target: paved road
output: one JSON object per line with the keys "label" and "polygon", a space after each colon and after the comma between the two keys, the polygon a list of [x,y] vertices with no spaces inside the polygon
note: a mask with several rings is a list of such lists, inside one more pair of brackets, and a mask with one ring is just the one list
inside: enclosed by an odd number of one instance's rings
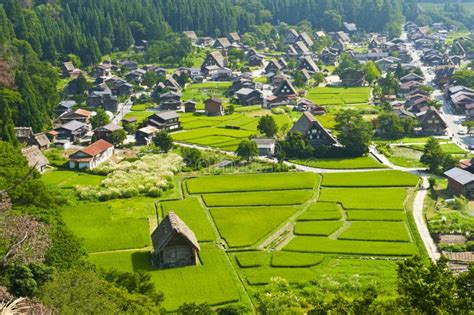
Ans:
{"label": "paved road", "polygon": [[424,216],[423,211],[424,201],[427,195],[429,187],[428,180],[427,176],[422,176],[422,184],[420,188],[416,194],[413,204],[413,213],[415,221],[417,228],[430,257],[433,262],[435,262],[440,258],[440,254],[437,247],[432,238],[427,226]]}

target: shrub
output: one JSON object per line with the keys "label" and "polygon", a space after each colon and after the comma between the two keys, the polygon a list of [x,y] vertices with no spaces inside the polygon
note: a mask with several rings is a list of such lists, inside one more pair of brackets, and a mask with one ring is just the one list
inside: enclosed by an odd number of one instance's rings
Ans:
{"label": "shrub", "polygon": [[153,197],[156,198],[161,196],[162,194],[161,190],[160,189],[155,187],[155,188],[150,189],[147,194],[149,197]]}

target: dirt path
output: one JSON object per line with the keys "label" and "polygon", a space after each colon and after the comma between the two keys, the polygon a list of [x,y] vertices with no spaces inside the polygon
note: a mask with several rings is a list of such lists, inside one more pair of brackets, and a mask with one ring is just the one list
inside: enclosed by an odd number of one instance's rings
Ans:
{"label": "dirt path", "polygon": [[428,252],[429,256],[434,263],[439,259],[440,255],[439,251],[430,234],[423,214],[423,209],[424,201],[427,195],[429,187],[428,180],[429,179],[425,176],[422,177],[423,182],[416,194],[415,198],[413,202],[413,213],[417,229],[419,233]]}

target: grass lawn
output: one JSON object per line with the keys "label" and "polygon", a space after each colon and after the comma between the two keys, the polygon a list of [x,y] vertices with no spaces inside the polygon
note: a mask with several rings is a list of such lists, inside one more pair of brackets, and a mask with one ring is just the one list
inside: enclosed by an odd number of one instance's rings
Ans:
{"label": "grass lawn", "polygon": [[126,201],[122,200],[114,200],[110,202],[78,202],[64,207],[62,213],[64,221],[74,234],[83,240],[84,246],[88,253],[95,252],[146,247],[151,244],[150,233],[148,218],[154,214],[153,201],[151,198],[141,198],[137,197]]}
{"label": "grass lawn", "polygon": [[256,192],[234,193],[229,193],[211,194],[203,195],[203,200],[208,207],[229,207],[252,206],[269,206],[292,205],[298,205],[303,203],[310,198],[313,192],[312,190],[291,190],[287,191],[274,191]]}
{"label": "grass lawn", "polygon": [[371,188],[323,188],[319,199],[320,201],[331,202],[341,202],[344,208],[349,209],[353,209],[368,210],[372,209],[393,210],[402,210],[406,196],[406,190],[402,188],[383,188],[379,189]]}
{"label": "grass lawn", "polygon": [[402,211],[375,210],[347,210],[347,220],[352,221],[404,221],[405,217],[405,213]]}
{"label": "grass lawn", "polygon": [[331,173],[323,174],[322,186],[327,187],[415,187],[419,180],[419,178],[415,175],[399,171],[389,170],[391,171],[360,172],[336,173]]}
{"label": "grass lawn", "polygon": [[337,231],[341,227],[343,223],[340,221],[308,221],[304,222],[297,222],[294,228],[294,235],[318,236],[328,236]]}
{"label": "grass lawn", "polygon": [[[448,154],[466,154],[467,152],[454,143],[442,143],[440,144],[443,151],[444,152]],[[418,150],[422,152],[424,149],[424,145],[418,145],[420,144],[416,145],[410,145],[409,147],[413,149]]]}
{"label": "grass lawn", "polygon": [[160,270],[155,270],[151,268],[150,261],[150,256],[148,252],[118,252],[95,254],[90,256],[91,261],[101,267],[106,268],[113,268],[122,271],[130,272],[140,270],[149,270],[152,280],[157,290],[163,292],[165,296],[163,306],[169,311],[175,310],[181,305],[186,302],[207,303],[211,305],[217,305],[232,302],[238,302],[241,298],[241,293],[238,284],[238,280],[225,253],[214,245],[210,244],[201,244],[200,257],[202,261],[202,265]]}
{"label": "grass lawn", "polygon": [[386,168],[386,166],[380,163],[368,155],[364,157],[350,158],[335,158],[319,159],[297,160],[290,160],[290,162],[316,168],[329,169],[361,169],[382,168]]}
{"label": "grass lawn", "polygon": [[162,211],[161,215],[164,217],[168,212],[173,211],[184,221],[195,234],[199,242],[208,241],[215,241],[215,236],[212,225],[211,225],[203,207],[197,197],[191,197],[183,200],[171,201],[164,201],[160,203]]}
{"label": "grass lawn", "polygon": [[357,222],[351,222],[350,227],[341,234],[337,239],[346,240],[358,240],[381,241],[406,242],[410,242],[410,239],[407,228],[405,224],[401,222],[372,222],[368,221],[364,222],[359,221]]}
{"label": "grass lawn", "polygon": [[58,186],[62,188],[72,188],[77,185],[82,185],[95,186],[100,184],[105,177],[103,176],[84,173],[72,171],[54,170],[55,171],[48,171],[42,175],[42,179],[45,184],[49,186]]}
{"label": "grass lawn", "polygon": [[196,178],[186,181],[187,190],[191,194],[226,192],[238,192],[251,191],[274,190],[301,189],[312,189],[319,180],[319,176],[312,173],[270,173],[266,174],[255,174],[209,176]]}
{"label": "grass lawn", "polygon": [[357,87],[345,88],[323,87],[315,87],[308,90],[307,98],[312,101],[316,104],[321,105],[344,105],[353,104],[368,103],[370,95],[370,87]]}
{"label": "grass lawn", "polygon": [[289,244],[283,249],[287,251],[339,254],[370,255],[397,256],[411,256],[417,252],[416,246],[412,243],[398,242],[387,242],[365,241],[339,240],[332,240],[325,237],[303,236],[297,236],[291,240]]}
{"label": "grass lawn", "polygon": [[141,111],[145,111],[149,108],[156,106],[155,104],[149,103],[146,103],[142,104],[134,104],[131,109],[132,112]]}

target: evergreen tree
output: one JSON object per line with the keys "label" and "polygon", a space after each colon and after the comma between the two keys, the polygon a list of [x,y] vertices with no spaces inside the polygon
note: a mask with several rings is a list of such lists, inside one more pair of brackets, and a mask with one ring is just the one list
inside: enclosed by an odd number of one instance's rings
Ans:
{"label": "evergreen tree", "polygon": [[9,105],[7,104],[0,98],[0,140],[11,143],[12,145],[16,146],[18,145],[18,141],[15,134],[14,126]]}

